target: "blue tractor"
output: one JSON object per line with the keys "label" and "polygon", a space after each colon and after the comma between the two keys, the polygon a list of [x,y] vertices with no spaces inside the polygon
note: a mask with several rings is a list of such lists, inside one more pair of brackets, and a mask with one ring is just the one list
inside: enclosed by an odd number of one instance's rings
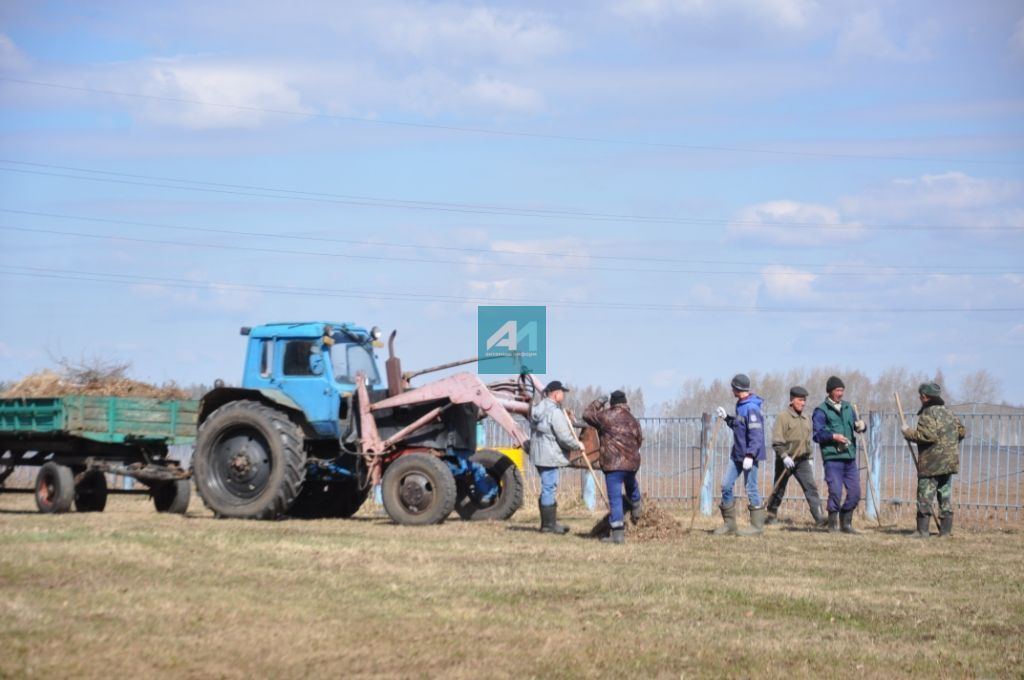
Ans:
{"label": "blue tractor", "polygon": [[520,447],[527,440],[511,413],[526,415],[538,392],[531,375],[486,386],[474,374],[462,372],[415,387],[410,382],[419,375],[476,361],[469,359],[405,374],[394,352],[395,333],[391,333],[385,383],[377,367],[374,349],[382,346],[380,329],[365,329],[349,323],[302,322],[269,324],[241,330],[249,341],[241,388],[218,385],[201,399],[192,472],[199,495],[217,517],[272,519],[285,515],[307,518],[349,517],[360,508],[374,484],[379,484],[386,513],[399,524],[418,525],[441,523],[454,509],[464,519],[508,519],[522,504],[523,486],[520,472],[510,459],[494,450],[477,450],[477,422],[491,416]]}

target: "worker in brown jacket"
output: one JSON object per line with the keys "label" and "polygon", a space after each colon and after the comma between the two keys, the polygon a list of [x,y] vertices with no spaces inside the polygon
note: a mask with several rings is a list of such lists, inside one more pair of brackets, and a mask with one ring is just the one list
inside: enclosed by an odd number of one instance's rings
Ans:
{"label": "worker in brown jacket", "polygon": [[772,433],[772,446],[775,453],[775,490],[768,502],[766,524],[774,523],[790,477],[795,475],[802,488],[816,526],[824,527],[826,523],[821,513],[821,502],[814,477],[811,446],[812,426],[810,418],[804,413],[808,391],[800,386],[793,386],[790,391],[790,403],[788,408],[777,416]]}
{"label": "worker in brown jacket", "polygon": [[588,405],[584,413],[584,421],[596,429],[600,436],[600,465],[605,475],[610,511],[611,536],[601,541],[621,544],[625,542],[624,531],[623,486],[631,506],[631,515],[634,522],[639,519],[641,511],[641,494],[636,475],[641,463],[640,450],[643,439],[640,424],[630,411],[625,393],[617,389],[607,398],[598,399]]}

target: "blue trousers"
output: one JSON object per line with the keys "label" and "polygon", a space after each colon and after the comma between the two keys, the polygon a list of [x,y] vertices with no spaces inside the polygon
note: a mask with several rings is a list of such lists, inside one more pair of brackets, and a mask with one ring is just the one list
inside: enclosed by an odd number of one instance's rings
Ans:
{"label": "blue trousers", "polygon": [[[825,479],[829,490],[827,505],[828,512],[846,512],[856,508],[860,500],[861,493],[858,466],[856,460],[848,461],[824,461]],[[845,502],[841,502],[844,485],[846,490],[846,497]]]}
{"label": "blue trousers", "polygon": [[541,490],[540,501],[541,506],[550,506],[557,503],[556,494],[559,481],[559,467],[544,467],[536,466],[540,477]]}
{"label": "blue trousers", "polygon": [[729,506],[734,500],[734,486],[741,472],[743,474],[750,507],[759,507],[761,503],[758,487],[758,461],[754,461],[753,467],[747,472],[742,469],[742,463],[730,458],[725,465],[725,472],[722,482],[722,506]]}
{"label": "blue trousers", "polygon": [[610,526],[615,527],[621,527],[624,523],[623,496],[623,488],[624,486],[627,496],[633,504],[639,503],[641,499],[641,491],[636,479],[636,471],[605,471],[605,477],[610,509]]}

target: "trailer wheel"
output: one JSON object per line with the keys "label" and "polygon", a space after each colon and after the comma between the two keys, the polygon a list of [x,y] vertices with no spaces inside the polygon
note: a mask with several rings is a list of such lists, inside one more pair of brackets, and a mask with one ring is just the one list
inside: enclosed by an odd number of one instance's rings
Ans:
{"label": "trailer wheel", "polygon": [[506,456],[495,450],[479,450],[471,456],[470,461],[481,465],[486,469],[488,474],[499,486],[498,496],[487,505],[481,505],[474,496],[469,481],[464,476],[458,480],[458,497],[455,508],[462,520],[480,521],[485,520],[508,520],[523,504],[523,483],[522,478],[514,462]]}
{"label": "trailer wheel", "polygon": [[37,506],[40,512],[47,513],[61,513],[69,511],[75,496],[75,488],[73,474],[70,468],[51,461],[44,464],[37,475],[35,486],[35,497]]}
{"label": "trailer wheel", "polygon": [[108,493],[106,475],[98,470],[89,470],[84,473],[75,488],[74,504],[78,512],[101,512],[105,509]]}
{"label": "trailer wheel", "polygon": [[402,456],[388,466],[382,480],[382,497],[385,511],[396,523],[406,525],[425,525],[441,523],[454,509],[456,497],[456,486],[454,478],[445,462],[429,454],[415,453]]}
{"label": "trailer wheel", "polygon": [[262,519],[274,519],[284,514],[299,494],[305,474],[305,455],[302,430],[281,411],[257,402],[242,400],[228,403],[214,411],[199,427],[193,461],[193,472],[197,490],[205,505],[219,517]]}
{"label": "trailer wheel", "polygon": [[315,482],[307,480],[304,484],[301,492],[288,512],[289,516],[302,519],[337,518],[349,518],[357,512],[368,496],[369,488],[360,489],[357,481]]}
{"label": "trailer wheel", "polygon": [[164,513],[183,514],[187,511],[191,495],[191,484],[189,480],[185,479],[160,484],[151,490],[151,495],[157,512]]}

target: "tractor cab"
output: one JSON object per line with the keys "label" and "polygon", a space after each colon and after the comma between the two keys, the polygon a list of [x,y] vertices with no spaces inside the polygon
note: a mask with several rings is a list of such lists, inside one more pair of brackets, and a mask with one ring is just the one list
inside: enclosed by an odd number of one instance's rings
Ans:
{"label": "tractor cab", "polygon": [[374,349],[379,346],[380,330],[375,327],[369,330],[347,323],[302,322],[298,323],[272,323],[241,330],[249,339],[242,388],[273,392],[294,404],[318,436],[325,438],[337,438],[341,435],[339,423],[349,420],[352,396],[356,391],[356,375],[364,374],[367,391],[380,392],[385,390],[377,365]]}

